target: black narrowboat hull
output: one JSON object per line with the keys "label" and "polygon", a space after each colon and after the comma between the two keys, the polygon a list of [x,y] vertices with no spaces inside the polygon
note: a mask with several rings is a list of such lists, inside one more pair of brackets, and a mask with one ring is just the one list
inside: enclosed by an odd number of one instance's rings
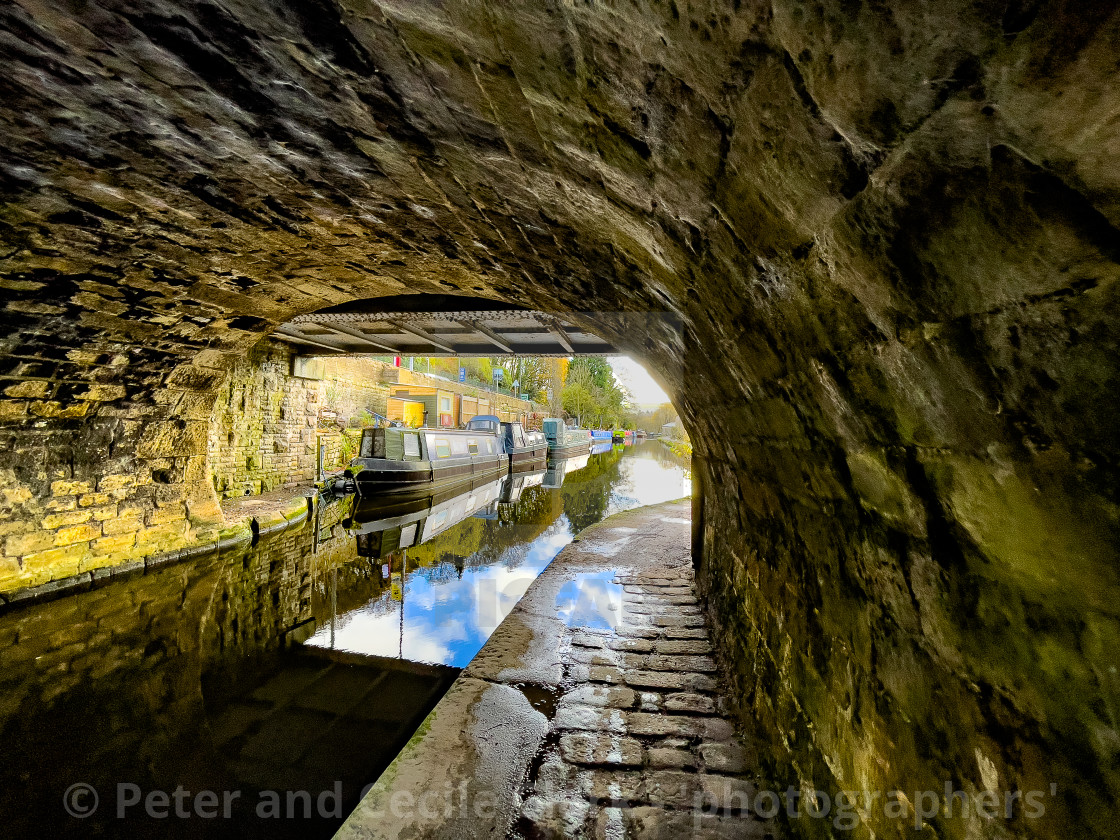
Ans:
{"label": "black narrowboat hull", "polygon": [[364,534],[407,525],[425,519],[439,508],[480,489],[487,491],[496,499],[504,492],[506,476],[475,479],[451,490],[442,490],[422,496],[407,498],[393,496],[382,498],[361,500],[355,505],[351,516],[342,520],[342,526],[356,534]]}
{"label": "black narrowboat hull", "polygon": [[356,458],[350,468],[358,494],[364,497],[392,495],[424,495],[481,479],[499,477],[509,470],[509,456],[503,453],[492,455],[479,455],[450,459],[445,463],[426,461],[401,461],[377,458]]}

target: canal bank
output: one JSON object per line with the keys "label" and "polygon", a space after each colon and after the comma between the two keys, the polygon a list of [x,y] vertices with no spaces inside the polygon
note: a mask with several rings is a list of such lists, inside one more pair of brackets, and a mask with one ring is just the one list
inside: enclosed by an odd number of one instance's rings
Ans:
{"label": "canal bank", "polygon": [[[48,603],[25,604],[0,613],[0,743],[5,744],[5,761],[0,763],[0,820],[13,836],[168,838],[329,838],[414,733],[449,685],[555,554],[584,528],[622,509],[664,501],[688,492],[688,467],[649,445],[585,457],[582,469],[550,471],[551,478],[480,507],[462,499],[463,519],[437,522],[430,516],[416,532],[424,537],[405,551],[384,551],[402,526],[374,535],[358,534],[345,499],[316,506],[316,515],[204,555],[142,569]],[[228,819],[149,817],[141,804],[117,819],[118,785],[124,780],[145,792],[241,792]],[[314,799],[312,813],[278,821],[258,814],[255,807],[270,790]],[[73,784],[89,785],[101,798],[97,812],[78,819],[65,810],[63,796]],[[262,523],[276,510],[266,498],[246,498]]]}
{"label": "canal bank", "polygon": [[777,828],[750,810],[757,789],[752,763],[735,730],[694,589],[690,549],[690,505],[688,499],[622,512],[582,531],[537,578],[338,832],[337,840],[410,837],[456,838],[570,836],[626,837],[769,837]]}
{"label": "canal bank", "polygon": [[19,609],[72,595],[122,580],[155,568],[230,549],[303,522],[318,504],[318,491],[312,484],[301,486],[294,485],[259,495],[235,497],[224,501],[221,506],[224,521],[221,526],[209,529],[194,541],[181,548],[154,553],[112,566],[102,566],[61,578],[0,593],[0,612],[10,609]]}

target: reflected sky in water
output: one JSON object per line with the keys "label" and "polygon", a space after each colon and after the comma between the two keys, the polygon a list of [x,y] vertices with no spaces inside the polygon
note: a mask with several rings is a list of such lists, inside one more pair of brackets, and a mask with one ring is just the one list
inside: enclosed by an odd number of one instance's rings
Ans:
{"label": "reflected sky in water", "polygon": [[[407,565],[402,588],[399,560],[393,563],[393,585],[369,603],[334,616],[333,627],[325,622],[305,644],[356,653],[465,667],[539,574],[579,530],[616,512],[675,499],[691,494],[691,475],[659,442],[651,441],[618,451],[592,455],[586,467],[567,475],[561,488],[534,487],[526,490],[518,503],[500,506],[497,517],[469,518],[439,535],[457,561],[421,568]],[[562,607],[567,620],[591,627],[611,627],[610,601],[621,602],[609,573],[567,588]],[[484,548],[467,552],[479,543],[479,527]]]}
{"label": "reflected sky in water", "polygon": [[570,627],[583,627],[595,629],[614,630],[618,626],[621,609],[623,589],[621,585],[614,582],[615,571],[577,574],[574,579],[565,583],[557,594],[556,604],[560,618]]}

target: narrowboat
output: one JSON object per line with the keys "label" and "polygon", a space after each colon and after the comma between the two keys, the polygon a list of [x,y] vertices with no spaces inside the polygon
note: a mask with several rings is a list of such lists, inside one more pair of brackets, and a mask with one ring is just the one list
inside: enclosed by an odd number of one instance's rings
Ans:
{"label": "narrowboat", "polygon": [[543,431],[548,444],[549,458],[557,459],[590,453],[591,443],[591,434],[588,430],[576,428],[567,428],[563,420],[559,418],[546,418],[543,422]]}
{"label": "narrowboat", "polygon": [[520,422],[504,422],[494,415],[481,415],[473,418],[467,422],[466,429],[497,436],[505,453],[510,456],[510,471],[518,471],[541,466],[547,454],[548,443],[540,432],[525,431]]}
{"label": "narrowboat", "polygon": [[359,494],[364,497],[398,494],[422,495],[480,479],[498,478],[508,471],[509,459],[496,435],[476,430],[381,428],[371,428],[363,431],[358,455],[351,462],[344,475],[352,479]]}
{"label": "narrowboat", "polygon": [[609,430],[592,430],[591,433],[592,440],[597,443],[605,441],[612,441],[612,432]]}

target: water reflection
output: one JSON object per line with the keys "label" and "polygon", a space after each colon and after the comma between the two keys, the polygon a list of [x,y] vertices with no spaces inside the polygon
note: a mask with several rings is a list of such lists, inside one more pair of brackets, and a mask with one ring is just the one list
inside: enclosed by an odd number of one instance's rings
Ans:
{"label": "water reflection", "polygon": [[557,594],[556,601],[559,616],[570,627],[583,627],[614,630],[618,627],[622,602],[623,587],[614,581],[615,571],[578,574],[573,580],[565,583]]}
{"label": "water reflection", "polygon": [[592,455],[586,454],[564,459],[548,459],[548,465],[542,483],[545,488],[556,489],[562,486],[567,475],[584,469],[588,464]]}
{"label": "water reflection", "polygon": [[352,497],[354,506],[352,517],[345,523],[351,527],[357,541],[357,552],[359,557],[380,558],[415,545],[427,542],[472,515],[493,513],[509,479],[504,477],[471,485],[459,491],[457,495],[448,494],[431,496],[408,502],[385,505],[366,498]]}
{"label": "water reflection", "polygon": [[[58,601],[0,615],[0,806],[4,837],[329,838],[356,803],[364,785],[376,779],[450,684],[456,670],[400,663],[395,669],[291,644],[325,616],[317,593],[333,578],[353,585],[339,596],[367,599],[380,588],[354,555],[353,537],[329,539],[316,554],[307,528],[286,531],[263,543],[164,567]],[[142,792],[239,791],[229,820],[149,816],[142,806],[117,819],[118,783],[135,784]],[[267,790],[337,794],[338,807],[293,820],[260,820],[253,807]],[[91,785],[101,798],[98,812],[80,821],[64,811],[63,792],[78,782]]]}
{"label": "water reflection", "polygon": [[[536,475],[503,480],[503,488],[477,487],[452,499],[424,502],[423,509],[399,520],[372,505],[356,511],[353,519],[360,555],[391,558],[385,569],[392,581],[388,589],[361,605],[339,613],[305,643],[310,646],[461,667],[469,662],[547,564],[579,531],[611,514],[634,507],[679,498],[692,490],[688,467],[655,441],[630,448],[617,447],[603,453],[550,462],[538,485]],[[438,515],[441,526],[437,531],[426,523]]]}
{"label": "water reflection", "polygon": [[[660,443],[592,456],[577,472],[564,467],[561,487],[544,488],[545,473],[524,474],[495,486],[470,487],[466,498],[433,499],[416,508],[384,509],[362,523],[348,504],[324,504],[313,521],[250,545],[156,569],[54,602],[0,614],[0,823],[11,837],[327,838],[410,737],[458,671],[470,659],[540,571],[581,528],[616,510],[680,497],[689,491],[687,464],[676,461]],[[124,821],[115,818],[115,785],[124,780],[150,790],[235,790],[243,792],[230,819],[152,819],[135,808]],[[252,810],[262,790],[332,792],[340,784],[342,815],[290,820],[260,820]],[[92,784],[103,806],[89,819],[75,820],[62,807],[63,792],[77,781]]]}
{"label": "water reflection", "polygon": [[613,447],[613,442],[609,439],[596,442],[592,445],[591,452],[592,455],[604,454],[611,451]]}

